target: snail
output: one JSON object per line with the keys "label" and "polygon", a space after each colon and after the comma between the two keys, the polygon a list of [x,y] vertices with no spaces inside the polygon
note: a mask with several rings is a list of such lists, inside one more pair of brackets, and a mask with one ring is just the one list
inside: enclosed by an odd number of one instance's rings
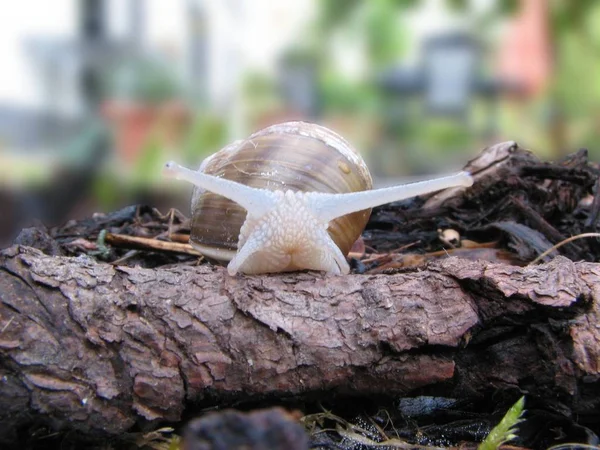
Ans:
{"label": "snail", "polygon": [[473,180],[469,173],[463,172],[435,179],[374,190],[367,166],[358,153],[338,134],[322,126],[304,122],[289,122],[270,126],[253,134],[249,138],[232,143],[203,161],[197,172],[170,161],[165,165],[164,175],[194,183],[190,243],[207,257],[228,263],[227,269],[230,276],[237,273],[256,274],[310,269],[335,274],[348,274],[350,269],[345,256],[362,232],[369,218],[372,207],[456,186],[472,186]]}

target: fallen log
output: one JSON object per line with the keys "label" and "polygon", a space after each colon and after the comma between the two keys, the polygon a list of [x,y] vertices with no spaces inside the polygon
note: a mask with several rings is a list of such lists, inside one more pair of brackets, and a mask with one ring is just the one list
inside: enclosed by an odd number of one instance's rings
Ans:
{"label": "fallen log", "polygon": [[188,408],[252,399],[284,395],[302,397],[325,391],[352,395],[428,393],[443,387],[443,394],[463,398],[480,397],[499,388],[514,389],[533,397],[541,396],[580,415],[594,414],[600,407],[600,266],[596,263],[575,263],[561,256],[544,265],[521,267],[451,258],[430,263],[424,270],[386,275],[354,275],[335,277],[311,273],[229,277],[223,267],[181,265],[152,269],[109,265],[85,256],[75,258],[50,256],[30,247],[13,246],[0,253],[0,437],[9,442],[15,429],[39,420],[56,429],[78,430],[89,436],[117,435],[149,422],[177,422]]}

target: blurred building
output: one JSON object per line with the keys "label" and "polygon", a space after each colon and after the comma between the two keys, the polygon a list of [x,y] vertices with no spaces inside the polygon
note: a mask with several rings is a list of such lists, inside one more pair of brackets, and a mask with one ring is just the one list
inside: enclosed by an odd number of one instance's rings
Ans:
{"label": "blurred building", "polygon": [[60,0],[49,2],[25,0],[4,5],[0,26],[0,50],[4,69],[0,75],[0,116],[0,133],[5,143],[15,141],[13,122],[7,111],[12,109],[22,117],[25,110],[68,119],[79,118],[88,112],[90,99],[84,72],[94,63],[99,69],[117,65],[141,53],[164,60],[195,100],[207,103],[214,108],[225,111],[235,108],[241,78],[248,69],[271,70],[278,55],[298,34],[301,25],[309,20],[314,1],[302,0],[284,4],[263,0],[239,0],[217,1],[195,0]]}

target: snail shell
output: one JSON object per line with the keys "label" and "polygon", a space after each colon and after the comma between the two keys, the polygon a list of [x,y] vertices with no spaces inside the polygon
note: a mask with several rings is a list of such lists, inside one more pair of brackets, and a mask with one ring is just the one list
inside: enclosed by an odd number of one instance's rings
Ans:
{"label": "snail shell", "polygon": [[[315,124],[302,122],[289,122],[270,126],[253,134],[246,140],[236,141],[204,160],[199,169],[200,172],[238,182],[251,187],[273,190],[287,190],[307,192],[348,193],[372,189],[372,179],[365,162],[346,140],[331,130]],[[204,255],[222,262],[229,262],[236,255],[241,227],[246,218],[247,211],[236,203],[220,195],[195,187],[192,197],[191,208],[192,213],[190,243]],[[364,229],[371,212],[371,208],[337,218],[330,223],[328,233],[343,254],[347,254]]]}

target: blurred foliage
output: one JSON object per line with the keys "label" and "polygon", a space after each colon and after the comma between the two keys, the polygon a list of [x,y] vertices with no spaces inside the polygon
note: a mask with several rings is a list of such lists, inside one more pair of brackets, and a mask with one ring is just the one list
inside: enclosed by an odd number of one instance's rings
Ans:
{"label": "blurred foliage", "polygon": [[[555,46],[557,50],[555,82],[551,93],[551,97],[565,123],[568,142],[575,143],[579,146],[587,146],[596,158],[600,155],[600,86],[600,60],[598,56],[600,52],[600,31],[597,25],[600,18],[600,2],[583,2],[584,6],[567,8],[562,2],[557,2],[565,11],[565,16],[558,20],[556,27],[559,32],[555,39]],[[572,4],[578,2],[568,2]],[[585,12],[579,8],[584,8]]]}
{"label": "blurred foliage", "polygon": [[472,133],[464,123],[458,123],[454,120],[449,120],[442,118],[437,118],[426,121],[419,127],[415,128],[416,133],[414,137],[416,141],[421,142],[425,148],[444,148],[448,153],[453,150],[462,149],[471,139]]}
{"label": "blurred foliage", "polygon": [[168,155],[161,141],[156,133],[152,132],[150,136],[132,167],[123,172],[121,165],[109,164],[103,167],[93,185],[94,197],[102,209],[109,210],[122,205],[124,201],[130,201],[153,186],[158,185],[161,180],[162,168],[164,164],[168,159]]}
{"label": "blurred foliage", "polygon": [[46,157],[42,162],[37,155],[28,156],[16,155],[0,152],[0,188],[12,188],[24,186],[28,187],[41,186],[45,185],[52,181],[52,177],[56,165],[56,161]]}
{"label": "blurred foliage", "polygon": [[[600,157],[600,85],[596,80],[600,80],[600,29],[597,25],[600,21],[600,2],[593,0],[572,1],[568,0],[549,0],[549,22],[551,44],[554,54],[554,71],[551,85],[541,98],[534,99],[527,105],[521,107],[526,110],[519,114],[512,125],[504,129],[505,134],[518,133],[522,130],[522,118],[527,116],[527,121],[532,128],[528,142],[534,146],[537,151],[561,153],[573,151],[578,147],[587,147],[596,158]],[[487,19],[488,22],[514,16],[519,10],[521,3],[517,0],[496,2]],[[468,9],[468,2],[460,0],[450,2],[460,9]]]}
{"label": "blurred foliage", "polygon": [[94,185],[94,196],[103,209],[109,210],[122,203],[124,199],[130,199],[138,197],[155,187],[164,184],[162,169],[165,162],[170,159],[178,159],[191,166],[198,166],[200,161],[221,148],[226,144],[227,136],[226,122],[220,117],[202,111],[196,115],[188,133],[180,148],[169,148],[166,143],[159,122],[150,132],[133,166],[127,168],[120,165],[110,164],[104,167]]}
{"label": "blurred foliage", "polygon": [[[540,152],[557,156],[581,146],[587,146],[595,157],[600,155],[600,80],[600,26],[600,2],[593,0],[574,1],[564,0],[549,0],[551,48],[554,52],[554,71],[550,86],[540,97],[518,102],[502,102],[502,120],[499,126],[500,135],[518,139]],[[321,0],[319,4],[318,24],[319,42],[332,42],[331,36],[346,33],[351,36],[363,36],[364,58],[369,69],[375,71],[400,60],[409,38],[402,35],[402,24],[398,18],[406,11],[424,4],[418,0],[377,0],[370,2],[355,0]],[[330,64],[324,68],[321,79],[325,111],[377,111],[373,90],[347,78]],[[448,146],[465,146],[478,145],[460,121],[441,125],[437,122],[421,121],[413,125],[419,130],[397,127],[393,134],[410,148],[414,142],[420,147],[439,145],[438,151],[446,151]],[[517,14],[523,3],[518,0],[509,0],[494,3],[480,15],[472,17],[473,27],[485,42],[493,25]],[[453,11],[466,14],[471,12],[471,2],[467,0],[447,0],[443,3]],[[325,45],[318,48],[322,53],[331,52]],[[324,57],[323,61],[333,61],[330,57]]]}
{"label": "blurred foliage", "polygon": [[162,140],[157,133],[151,133],[140,155],[136,160],[130,175],[130,186],[135,190],[142,190],[146,187],[157,183],[161,176],[163,166],[169,157],[163,144]]}
{"label": "blurred foliage", "polygon": [[100,170],[98,176],[92,186],[93,197],[100,208],[102,210],[108,211],[122,205],[123,199],[128,196],[123,194],[126,193],[128,188],[114,171],[105,169]]}
{"label": "blurred foliage", "polygon": [[207,156],[215,152],[224,146],[227,142],[227,125],[223,118],[207,112],[200,112],[195,117],[192,125],[183,147],[183,157],[185,162],[191,164],[196,164]]}
{"label": "blurred foliage", "polygon": [[404,24],[404,13],[422,3],[418,0],[375,0],[370,2],[348,1],[323,1],[319,2],[318,28],[321,42],[336,42],[335,37],[342,37],[338,40],[360,53],[359,58],[363,60],[366,70],[363,77],[358,79],[350,77],[335,65],[335,53],[338,49],[321,45],[318,50],[326,55],[322,59],[328,62],[321,67],[320,86],[324,115],[342,113],[360,118],[365,117],[379,122],[384,134],[374,145],[373,152],[369,157],[370,165],[376,174],[391,176],[416,170],[425,172],[437,169],[436,165],[444,164],[438,156],[442,151],[449,156],[468,147],[473,143],[472,132],[461,120],[439,120],[427,117],[422,110],[422,105],[414,105],[412,100],[406,98],[399,102],[382,93],[375,82],[382,70],[397,65],[406,53],[410,44],[410,37]]}
{"label": "blurred foliage", "polygon": [[[243,80],[242,89],[245,108],[248,113],[248,121],[253,124],[262,117],[267,116],[274,111],[279,110],[283,108],[281,96],[278,87],[277,81],[270,76],[260,72],[253,71],[246,74]],[[287,59],[286,63],[291,64],[299,63],[305,58],[305,53],[293,52],[288,52],[285,56]],[[225,128],[222,133],[225,134]]]}
{"label": "blurred foliage", "polygon": [[[323,0],[318,3],[319,8],[316,32],[318,38],[315,43],[319,52],[331,52],[335,49],[322,44],[335,42],[334,36],[343,34],[345,44],[353,44],[352,40],[358,36],[361,40],[363,55],[368,70],[377,70],[397,61],[406,49],[407,42],[401,20],[401,11],[418,4],[418,0],[372,0],[368,2],[336,0],[332,1]],[[324,60],[331,60],[325,56]]]}
{"label": "blurred foliage", "polygon": [[409,4],[413,2],[399,2],[395,0],[373,0],[375,1],[365,2],[363,6],[363,13],[358,15],[364,18],[364,23],[359,23],[359,26],[364,29],[364,33],[366,38],[366,54],[368,55],[369,67],[375,70],[380,69],[396,62],[406,49],[406,37],[404,33],[398,8],[398,3]]}
{"label": "blurred foliage", "polygon": [[382,6],[386,10],[395,12],[416,6],[420,3],[420,0],[377,0],[370,2],[364,2],[360,0],[321,0],[318,5],[319,7],[318,20],[317,22],[320,29],[330,31],[344,24],[355,12],[361,6],[366,3],[377,3],[375,8],[380,11]]}
{"label": "blurred foliage", "polygon": [[464,152],[471,152],[477,145],[473,130],[464,122],[442,117],[432,117],[419,121],[415,126],[413,121],[396,125],[388,132],[389,137],[387,142],[382,142],[377,150],[378,155],[384,160],[378,163],[376,160],[373,165],[376,174],[386,176],[392,176],[414,174],[427,174],[461,168],[456,165],[457,161],[464,161]]}
{"label": "blurred foliage", "polygon": [[[362,117],[369,121],[379,116],[383,108],[377,86],[373,82],[380,70],[393,64],[405,53],[408,47],[408,37],[402,24],[402,11],[418,4],[418,0],[373,0],[368,2],[339,0],[329,1],[323,0],[318,2],[318,10],[315,33],[316,39],[311,48],[319,69],[318,79],[322,113],[328,115],[345,114],[352,117]],[[363,61],[364,73],[349,75],[338,63],[336,56],[350,51],[357,60]]]}
{"label": "blurred foliage", "polygon": [[361,112],[374,114],[378,111],[379,107],[376,89],[368,83],[348,80],[341,77],[334,71],[328,71],[322,74],[320,81],[320,89],[324,113],[334,113],[338,112],[353,113]]}
{"label": "blurred foliage", "polygon": [[[402,103],[404,118],[395,117],[373,81],[378,73],[401,60],[410,45],[410,38],[403,24],[403,13],[424,4],[419,0],[319,0],[316,20],[305,38],[294,44],[281,60],[281,64],[314,66],[319,97],[320,113],[323,117],[344,117],[359,130],[363,119],[388,134],[375,147],[388,146],[387,151],[380,148],[372,149],[387,155],[404,152],[398,159],[421,172],[437,162],[441,165],[459,151],[481,147],[483,132],[474,130],[471,121],[440,119],[429,117],[417,108],[416,116],[411,101]],[[555,72],[553,82],[544,96],[525,102],[503,102],[499,126],[502,136],[519,139],[525,145],[542,152],[551,148],[557,120],[565,124],[569,150],[573,149],[575,143],[588,146],[592,152],[600,152],[600,82],[600,61],[597,57],[600,41],[600,2],[590,1],[550,0],[551,14],[552,45],[555,50]],[[113,91],[129,98],[158,102],[180,94],[180,88],[169,68],[157,61],[139,60],[122,67],[114,76]],[[196,117],[180,152],[185,163],[194,164],[228,143],[228,119],[202,111]],[[243,86],[244,106],[252,124],[260,122],[261,118],[278,117],[277,113],[285,110],[277,80],[271,76],[256,71],[244,75]],[[148,143],[134,170],[132,185],[137,186],[156,182],[148,174],[159,171],[165,156],[156,141]],[[482,16],[473,18],[474,25],[484,40],[488,25],[513,16],[519,11],[521,1],[510,0],[492,4]],[[361,74],[348,74],[338,61],[340,50],[355,54],[365,68]],[[445,5],[455,11],[470,11],[470,2],[466,0],[446,0]],[[487,120],[490,111],[473,108],[474,120]],[[383,163],[382,170],[395,165]],[[418,119],[405,120],[411,113]]]}
{"label": "blurred foliage", "polygon": [[[416,121],[395,117],[373,81],[376,74],[401,60],[409,46],[410,38],[402,24],[404,12],[423,4],[418,0],[375,0],[368,2],[356,0],[319,0],[316,20],[306,38],[299,42],[284,55],[282,64],[314,66],[321,113],[324,118],[343,116],[359,130],[363,119],[378,128],[381,123],[387,135],[378,145],[390,147],[373,149],[389,158],[400,152],[398,164],[425,172],[437,162],[442,165],[458,151],[481,146],[472,126],[460,120],[447,120],[428,117],[417,109]],[[600,22],[600,2],[588,0],[577,2],[550,0],[551,13],[552,45],[555,50],[555,77],[546,95],[528,102],[508,102],[503,105],[500,127],[502,135],[520,139],[537,150],[547,150],[551,145],[553,127],[558,118],[566,124],[568,143],[572,151],[574,141],[600,154],[600,91],[600,61],[597,56],[600,45],[600,29],[594,25]],[[132,61],[117,70],[111,80],[113,94],[130,99],[157,103],[181,94],[181,89],[174,74],[162,62],[144,59]],[[229,121],[215,114],[199,112],[179,153],[186,164],[195,164],[227,143]],[[256,72],[245,74],[243,85],[244,104],[252,122],[284,109],[277,81],[271,76]],[[128,183],[134,189],[155,184],[163,162],[168,156],[155,136],[147,143]],[[516,0],[494,3],[482,17],[475,18],[475,26],[485,35],[488,24],[514,16],[518,11],[521,3]],[[337,60],[340,49],[354,53],[363,62],[364,72],[358,76],[346,73]],[[98,184],[99,195],[106,202],[118,196],[119,184],[110,176]],[[469,11],[469,0],[446,0],[445,5],[456,11]],[[414,114],[414,104],[403,102],[404,114]],[[488,112],[474,108],[475,119],[487,116]],[[392,163],[384,163],[380,168],[397,167]]]}

